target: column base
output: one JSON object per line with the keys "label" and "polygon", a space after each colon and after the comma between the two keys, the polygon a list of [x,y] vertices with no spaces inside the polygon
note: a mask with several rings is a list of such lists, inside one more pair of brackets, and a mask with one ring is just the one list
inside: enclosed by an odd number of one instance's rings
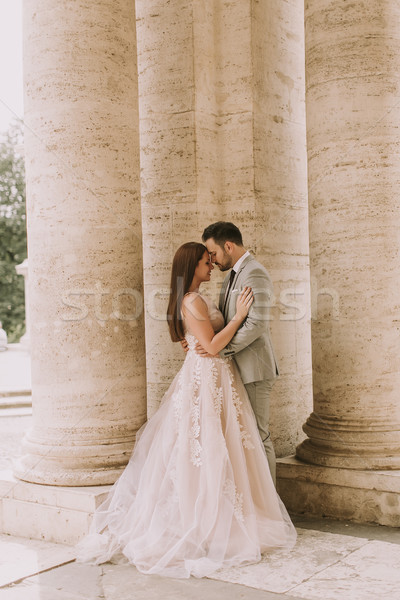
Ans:
{"label": "column base", "polygon": [[14,474],[18,479],[32,483],[63,486],[101,486],[115,483],[127,465],[136,439],[131,437],[118,443],[108,439],[101,444],[85,445],[79,443],[68,445],[60,443],[41,443],[30,439],[31,432],[28,433],[23,442],[23,455],[14,461]]}
{"label": "column base", "polygon": [[44,485],[20,481],[13,477],[11,471],[0,471],[0,532],[8,534],[70,545],[74,545],[88,533],[94,510],[104,501],[111,486],[73,487],[64,487]]}
{"label": "column base", "polygon": [[361,470],[400,470],[400,424],[395,417],[391,423],[384,419],[364,419],[364,422],[348,418],[337,419],[333,417],[319,414],[314,411],[308,418],[302,429],[308,437],[296,448],[296,456],[302,461],[319,466]]}
{"label": "column base", "polygon": [[278,492],[288,511],[295,514],[302,514],[319,517],[328,517],[341,520],[348,520],[360,523],[372,523],[394,527],[400,527],[400,470],[394,471],[377,471],[318,466],[305,463],[292,456],[277,460],[277,486]]}

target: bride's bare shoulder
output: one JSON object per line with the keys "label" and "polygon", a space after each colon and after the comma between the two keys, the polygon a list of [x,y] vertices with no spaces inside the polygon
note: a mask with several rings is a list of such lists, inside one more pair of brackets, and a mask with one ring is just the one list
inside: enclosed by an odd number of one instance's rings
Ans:
{"label": "bride's bare shoulder", "polygon": [[204,312],[208,312],[208,307],[207,303],[202,295],[197,292],[189,292],[184,295],[182,303],[182,307],[184,311],[187,316],[191,315],[197,318],[204,316]]}

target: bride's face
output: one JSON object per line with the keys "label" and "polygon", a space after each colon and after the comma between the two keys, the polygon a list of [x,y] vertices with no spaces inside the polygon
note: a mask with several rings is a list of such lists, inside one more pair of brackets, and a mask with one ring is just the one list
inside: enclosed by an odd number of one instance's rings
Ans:
{"label": "bride's face", "polygon": [[205,281],[209,281],[211,276],[211,272],[214,268],[209,255],[208,251],[205,251],[197,266],[195,270],[195,276],[199,281],[200,283]]}

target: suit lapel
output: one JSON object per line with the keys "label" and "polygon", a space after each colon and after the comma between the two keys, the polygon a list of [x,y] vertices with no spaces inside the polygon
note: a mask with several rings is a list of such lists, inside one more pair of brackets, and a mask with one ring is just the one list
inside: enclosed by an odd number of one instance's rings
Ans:
{"label": "suit lapel", "polygon": [[229,276],[226,276],[222,284],[220,293],[219,302],[219,309],[222,313],[224,302],[225,294],[226,290],[229,280]]}
{"label": "suit lapel", "polygon": [[[228,318],[230,303],[230,299],[232,296],[232,291],[234,290],[240,274],[246,265],[252,260],[254,260],[253,256],[249,255],[244,259],[239,268],[232,283],[232,286],[229,292],[229,296],[228,296],[225,308],[224,317],[226,323],[229,319]],[[229,280],[228,276],[224,281],[223,290],[221,290],[220,302],[220,310],[222,310],[226,287]],[[222,297],[222,304],[221,302]]]}
{"label": "suit lapel", "polygon": [[[240,274],[243,269],[250,261],[254,260],[254,257],[251,255],[250,255],[246,257],[241,264],[239,269],[237,273],[237,277]],[[234,282],[235,283],[236,281],[236,277]]]}
{"label": "suit lapel", "polygon": [[[239,269],[239,270],[236,274],[232,282],[232,285],[229,291],[228,296],[226,300],[224,315],[225,322],[229,321],[228,320],[228,317],[230,300],[232,296],[232,292],[235,288],[235,286],[239,273],[241,269]],[[229,282],[229,277],[228,280]],[[226,285],[225,288],[226,290]],[[225,298],[225,293],[224,296]]]}

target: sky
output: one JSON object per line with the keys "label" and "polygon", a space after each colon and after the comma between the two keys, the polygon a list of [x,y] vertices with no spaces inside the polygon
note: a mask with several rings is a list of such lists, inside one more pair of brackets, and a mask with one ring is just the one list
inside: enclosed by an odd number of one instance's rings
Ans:
{"label": "sky", "polygon": [[6,131],[14,116],[23,117],[23,90],[22,67],[22,0],[0,0],[0,133]]}

